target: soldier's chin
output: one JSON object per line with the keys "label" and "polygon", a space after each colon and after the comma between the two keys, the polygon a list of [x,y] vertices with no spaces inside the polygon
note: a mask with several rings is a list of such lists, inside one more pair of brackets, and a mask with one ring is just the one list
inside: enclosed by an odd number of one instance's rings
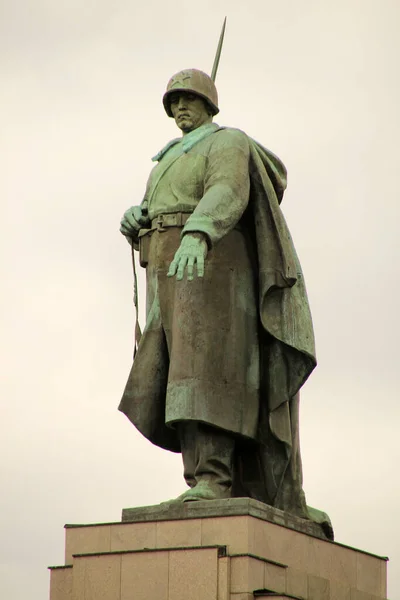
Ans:
{"label": "soldier's chin", "polygon": [[180,129],[186,133],[191,131],[192,129],[193,131],[194,126],[193,122],[189,119],[180,119],[182,120],[178,120],[177,124]]}

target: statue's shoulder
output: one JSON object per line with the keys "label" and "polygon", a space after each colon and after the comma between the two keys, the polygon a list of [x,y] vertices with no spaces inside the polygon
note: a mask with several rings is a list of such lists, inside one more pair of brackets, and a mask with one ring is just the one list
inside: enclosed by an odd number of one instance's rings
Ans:
{"label": "statue's shoulder", "polygon": [[213,147],[217,148],[227,148],[236,147],[241,149],[247,153],[249,152],[249,144],[250,146],[249,138],[246,133],[239,129],[230,127],[220,127],[217,129],[212,137],[212,143]]}

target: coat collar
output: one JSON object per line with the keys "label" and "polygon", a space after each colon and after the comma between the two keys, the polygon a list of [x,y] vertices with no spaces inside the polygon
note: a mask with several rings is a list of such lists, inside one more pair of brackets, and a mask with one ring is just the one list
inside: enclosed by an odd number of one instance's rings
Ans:
{"label": "coat collar", "polygon": [[208,123],[201,126],[180,138],[176,138],[167,143],[152,159],[152,161],[156,162],[160,161],[173,146],[180,144],[183,153],[187,153],[199,142],[209,135],[221,128],[215,123]]}

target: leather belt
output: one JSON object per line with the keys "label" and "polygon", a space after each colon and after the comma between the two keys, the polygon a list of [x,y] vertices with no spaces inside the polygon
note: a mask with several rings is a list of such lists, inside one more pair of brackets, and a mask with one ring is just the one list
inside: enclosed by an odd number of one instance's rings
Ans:
{"label": "leather belt", "polygon": [[152,219],[150,231],[156,230],[160,232],[165,231],[166,228],[173,227],[183,227],[191,215],[193,213],[176,212],[178,213],[174,213],[160,214],[156,218]]}

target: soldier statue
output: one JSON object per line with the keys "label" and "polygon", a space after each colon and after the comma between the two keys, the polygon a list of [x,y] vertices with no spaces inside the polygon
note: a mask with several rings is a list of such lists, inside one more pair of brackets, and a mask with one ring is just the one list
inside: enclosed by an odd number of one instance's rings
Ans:
{"label": "soldier statue", "polygon": [[312,322],[302,273],[280,205],[286,185],[286,170],[279,158],[238,129],[218,126],[212,119],[219,112],[217,91],[213,79],[200,70],[188,69],[175,74],[169,82],[162,101],[167,115],[175,120],[183,136],[169,142],[153,159],[156,163],[150,175],[142,203],[127,210],[121,222],[121,232],[140,254],[140,264],[146,268],[147,286],[147,320],[119,408],[148,440],[162,448],[182,454],[185,480],[189,487],[175,502],[222,499],[241,496],[254,498],[305,519],[316,518],[307,507],[303,493],[298,424],[299,390],[316,365]]}

